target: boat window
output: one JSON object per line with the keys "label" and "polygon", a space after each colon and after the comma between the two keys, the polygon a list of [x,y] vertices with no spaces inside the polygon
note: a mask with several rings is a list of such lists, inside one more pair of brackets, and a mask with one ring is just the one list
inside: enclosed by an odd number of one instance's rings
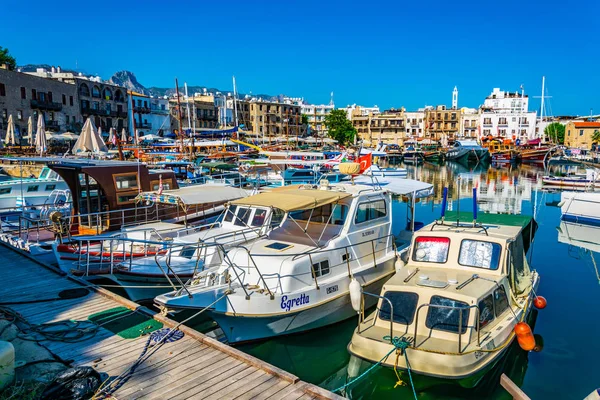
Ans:
{"label": "boat window", "polygon": [[45,167],[44,167],[40,173],[39,178],[40,179],[47,179],[49,174],[51,170]]}
{"label": "boat window", "polygon": [[314,277],[318,277],[324,275],[329,274],[330,271],[329,262],[328,260],[326,260],[313,264],[312,265],[313,269]]}
{"label": "boat window", "polygon": [[134,174],[116,175],[114,176],[116,189],[119,190],[128,190],[137,189],[138,185],[137,174],[133,173]]}
{"label": "boat window", "polygon": [[489,322],[493,321],[494,317],[494,310],[493,306],[494,302],[491,294],[490,294],[479,302],[478,306],[479,310],[479,324],[480,328],[485,327]]}
{"label": "boat window", "polygon": [[11,193],[12,189],[12,187],[8,187],[4,188],[0,188],[0,195],[4,194],[8,194]]}
{"label": "boat window", "polygon": [[196,251],[196,247],[192,246],[186,246],[181,250],[180,255],[180,256],[184,258],[191,259],[194,255]]}
{"label": "boat window", "polygon": [[501,245],[496,243],[465,239],[461,243],[459,258],[459,264],[461,265],[495,270],[498,269],[501,250]]}
{"label": "boat window", "polygon": [[235,225],[240,226],[247,226],[251,213],[251,209],[244,207],[240,207],[237,213],[237,216],[234,222]]}
{"label": "boat window", "polygon": [[267,211],[262,209],[257,209],[254,214],[252,221],[251,226],[256,227],[260,227],[264,224]]}
{"label": "boat window", "polygon": [[[400,323],[405,325],[409,325],[413,322],[419,297],[417,293],[407,292],[387,291],[383,296],[392,303],[393,311],[393,321],[396,323]],[[381,308],[379,312],[379,318],[388,321],[391,319],[391,312],[389,302],[383,299]]]}
{"label": "boat window", "polygon": [[237,206],[235,205],[231,205],[228,209],[225,215],[224,220],[226,222],[231,222],[233,219],[236,212]]}
{"label": "boat window", "polygon": [[272,209],[272,212],[270,224],[271,227],[276,227],[280,225],[285,215],[285,214],[282,210],[278,209]]}
{"label": "boat window", "polygon": [[335,225],[343,225],[348,212],[348,206],[341,204],[328,204],[311,210],[304,210],[291,212],[289,216],[297,221],[307,221],[319,223],[327,223]]}
{"label": "boat window", "polygon": [[496,318],[503,313],[509,306],[507,295],[504,286],[500,285],[494,292],[495,314]]}
{"label": "boat window", "polygon": [[27,192],[37,192],[39,188],[39,185],[30,185],[29,187],[28,185]]}
{"label": "boat window", "polygon": [[133,193],[129,193],[117,195],[117,203],[120,204],[127,203],[133,203],[138,194],[139,193],[135,192]]}
{"label": "boat window", "polygon": [[52,184],[54,185],[46,185],[45,189],[46,191],[50,191],[55,190],[56,186],[57,185]]}
{"label": "boat window", "polygon": [[359,224],[368,221],[384,217],[387,215],[386,210],[386,205],[384,200],[377,200],[367,203],[362,203],[358,205],[358,207],[355,218],[355,224]]}
{"label": "boat window", "polygon": [[413,261],[440,263],[444,263],[447,261],[449,249],[450,239],[445,237],[433,237],[421,236],[415,239],[415,247],[413,253]]}
{"label": "boat window", "polygon": [[[460,333],[465,333],[467,327],[470,311],[467,303],[435,295],[431,298],[426,320],[426,327],[432,329],[457,333],[459,332],[459,321],[462,308],[462,321]],[[442,307],[435,307],[437,306],[444,306]]]}

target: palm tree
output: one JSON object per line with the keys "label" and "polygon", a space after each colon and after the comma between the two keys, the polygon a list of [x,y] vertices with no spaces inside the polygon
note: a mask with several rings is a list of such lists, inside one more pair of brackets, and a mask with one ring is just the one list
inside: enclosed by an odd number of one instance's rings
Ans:
{"label": "palm tree", "polygon": [[592,135],[592,143],[596,144],[600,143],[600,131],[597,130],[596,129]]}

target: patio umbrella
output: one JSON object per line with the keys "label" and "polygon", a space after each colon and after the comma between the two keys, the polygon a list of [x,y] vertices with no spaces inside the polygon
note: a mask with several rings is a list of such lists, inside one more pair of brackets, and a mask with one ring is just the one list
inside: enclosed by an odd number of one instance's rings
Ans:
{"label": "patio umbrella", "polygon": [[33,143],[33,136],[34,134],[32,117],[30,116],[28,119],[27,136],[27,143],[30,145],[34,144]]}
{"label": "patio umbrella", "polygon": [[114,128],[111,127],[109,130],[108,142],[114,144],[116,143],[115,136]]}
{"label": "patio umbrella", "polygon": [[64,140],[77,140],[79,137],[80,136],[76,134],[71,132],[66,132],[60,135]]}
{"label": "patio umbrella", "polygon": [[121,137],[122,144],[123,143],[127,143],[127,135],[124,127],[122,130]]}
{"label": "patio umbrella", "polygon": [[103,138],[102,137],[102,130],[101,126],[99,127],[97,128],[99,129],[97,129],[99,137]]}
{"label": "patio umbrella", "polygon": [[43,153],[46,151],[47,147],[44,118],[42,114],[39,114],[38,119],[37,126],[37,130],[35,140],[35,144],[36,150],[40,152],[40,156],[43,156]]}
{"label": "patio umbrella", "polygon": [[105,152],[109,151],[94,124],[93,120],[89,117],[82,128],[82,132],[74,146],[72,150],[73,154],[84,152],[89,152],[96,153]]}
{"label": "patio umbrella", "polygon": [[5,141],[7,144],[14,145],[16,144],[15,132],[15,128],[12,114],[8,116],[8,120],[7,133]]}
{"label": "patio umbrella", "polygon": [[139,131],[137,128],[135,131],[135,141],[133,142],[138,143],[139,141]]}

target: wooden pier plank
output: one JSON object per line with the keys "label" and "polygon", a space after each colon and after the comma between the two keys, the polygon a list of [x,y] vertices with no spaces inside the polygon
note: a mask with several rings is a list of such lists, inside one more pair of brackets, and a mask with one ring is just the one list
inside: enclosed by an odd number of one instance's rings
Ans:
{"label": "wooden pier plank", "polygon": [[[187,327],[181,326],[184,337],[178,341],[164,344],[141,364],[126,383],[114,393],[114,398],[125,399],[243,399],[325,398],[340,399],[336,395],[301,381],[295,376],[213,340]],[[16,251],[2,251],[0,255],[0,281],[6,284],[0,288],[0,297],[3,301],[16,303],[5,306],[14,310],[30,324],[44,324],[63,321],[88,321],[89,315],[114,308],[124,306],[162,322],[167,327],[178,326],[175,322],[158,315],[154,315],[148,310],[105,290],[78,279],[60,275],[50,267],[45,267]],[[94,335],[77,342],[51,341],[46,339],[39,341],[61,359],[69,361],[74,365],[89,365],[114,377],[128,371],[134,361],[138,359],[149,337],[143,336],[133,339],[124,339],[100,326]],[[55,300],[61,290],[87,287],[91,293],[80,298]]]}

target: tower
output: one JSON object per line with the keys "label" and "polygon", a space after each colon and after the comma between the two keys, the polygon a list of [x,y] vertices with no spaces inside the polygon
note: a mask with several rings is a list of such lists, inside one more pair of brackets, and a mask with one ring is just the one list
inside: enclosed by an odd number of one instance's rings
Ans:
{"label": "tower", "polygon": [[452,95],[452,109],[457,109],[458,107],[458,90],[456,86],[455,85]]}

